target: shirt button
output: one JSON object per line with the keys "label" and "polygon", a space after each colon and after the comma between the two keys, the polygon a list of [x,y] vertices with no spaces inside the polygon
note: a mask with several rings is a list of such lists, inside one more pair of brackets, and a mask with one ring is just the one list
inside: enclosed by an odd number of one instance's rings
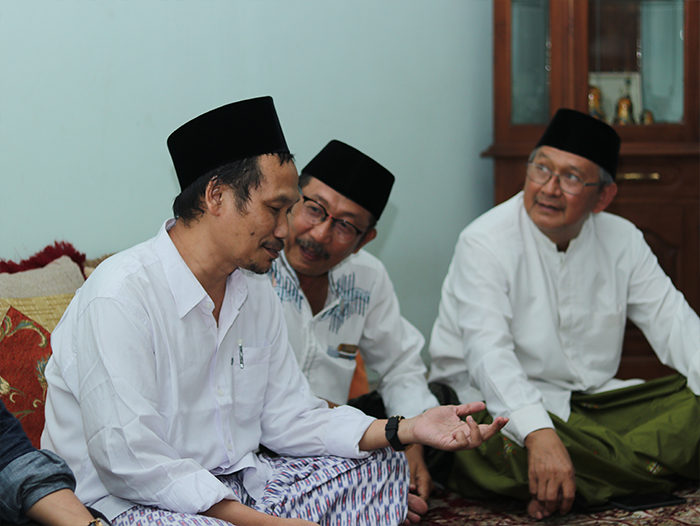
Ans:
{"label": "shirt button", "polygon": [[231,442],[228,442],[227,445],[227,449],[230,453],[232,450],[232,446]]}
{"label": "shirt button", "polygon": [[216,392],[217,392],[218,397],[219,396],[223,396],[224,392],[222,388],[220,387],[218,387]]}

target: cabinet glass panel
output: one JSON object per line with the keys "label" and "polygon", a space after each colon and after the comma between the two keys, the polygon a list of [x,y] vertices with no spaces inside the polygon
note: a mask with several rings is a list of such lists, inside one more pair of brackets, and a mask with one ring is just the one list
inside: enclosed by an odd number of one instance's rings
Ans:
{"label": "cabinet glass panel", "polygon": [[683,33],[684,11],[683,0],[589,0],[588,38],[589,50],[589,113],[603,119],[611,124],[628,125],[642,125],[652,123],[678,123],[682,121],[684,100],[683,87]]}
{"label": "cabinet glass panel", "polygon": [[546,123],[549,118],[549,76],[550,70],[549,51],[550,47],[549,32],[548,0],[513,0],[511,4],[512,8],[511,51],[511,123],[516,124],[537,124]]}

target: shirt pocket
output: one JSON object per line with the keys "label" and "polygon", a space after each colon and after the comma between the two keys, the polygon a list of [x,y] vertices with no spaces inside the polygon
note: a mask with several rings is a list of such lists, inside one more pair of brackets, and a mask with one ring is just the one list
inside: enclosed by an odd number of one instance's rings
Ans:
{"label": "shirt pocket", "polygon": [[236,421],[240,423],[247,422],[255,419],[259,420],[262,414],[270,367],[271,351],[271,346],[257,347],[244,347],[237,347],[234,351],[232,381],[233,386],[232,411]]}

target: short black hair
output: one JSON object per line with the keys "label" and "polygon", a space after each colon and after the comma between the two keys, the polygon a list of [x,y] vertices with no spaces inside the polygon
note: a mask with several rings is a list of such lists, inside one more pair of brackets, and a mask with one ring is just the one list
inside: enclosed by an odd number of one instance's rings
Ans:
{"label": "short black hair", "polygon": [[[203,202],[207,186],[212,181],[228,186],[233,190],[235,196],[238,209],[243,212],[250,199],[251,190],[259,188],[265,178],[260,170],[259,161],[260,156],[256,156],[234,161],[219,167],[201,176],[183,190],[174,200],[172,209],[175,217],[183,220],[186,225],[197,219],[204,213]],[[294,160],[293,154],[287,152],[270,154],[276,156],[281,165]]]}

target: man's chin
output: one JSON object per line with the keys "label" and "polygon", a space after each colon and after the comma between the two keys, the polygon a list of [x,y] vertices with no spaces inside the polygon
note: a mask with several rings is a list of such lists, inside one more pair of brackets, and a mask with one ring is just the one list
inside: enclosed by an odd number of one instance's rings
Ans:
{"label": "man's chin", "polygon": [[259,275],[265,274],[269,271],[272,265],[271,261],[267,264],[256,262],[251,262],[241,268],[247,270],[256,274],[261,274]]}

